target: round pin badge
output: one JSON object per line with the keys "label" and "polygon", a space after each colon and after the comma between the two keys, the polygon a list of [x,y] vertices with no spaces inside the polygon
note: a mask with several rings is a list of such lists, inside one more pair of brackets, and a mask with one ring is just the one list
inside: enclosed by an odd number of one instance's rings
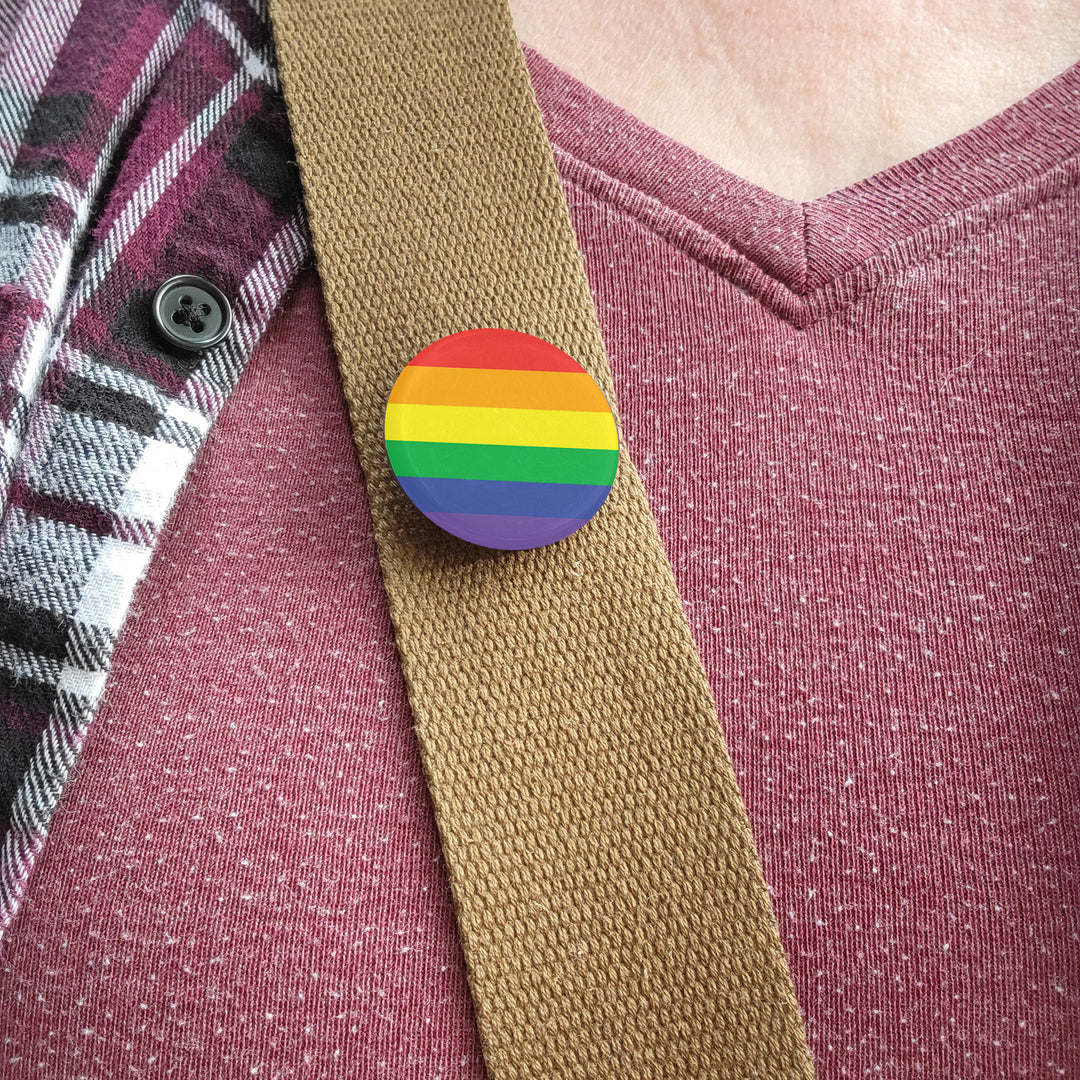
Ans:
{"label": "round pin badge", "polygon": [[581,528],[599,509],[609,494],[618,466],[618,436],[612,411],[598,385],[577,361],[548,342],[521,332],[499,329],[475,329],[449,335],[426,347],[406,366],[391,390],[385,416],[385,442],[390,465],[404,492],[421,513],[443,529],[464,540],[487,548],[522,550],[553,544]]}

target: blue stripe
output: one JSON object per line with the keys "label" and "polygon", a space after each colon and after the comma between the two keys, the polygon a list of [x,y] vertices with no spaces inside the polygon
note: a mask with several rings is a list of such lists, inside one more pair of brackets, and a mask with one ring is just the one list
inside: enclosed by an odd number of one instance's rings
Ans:
{"label": "blue stripe", "polygon": [[418,477],[399,477],[399,482],[407,495],[422,513],[458,513],[587,519],[592,516],[603,502],[610,490],[608,486]]}

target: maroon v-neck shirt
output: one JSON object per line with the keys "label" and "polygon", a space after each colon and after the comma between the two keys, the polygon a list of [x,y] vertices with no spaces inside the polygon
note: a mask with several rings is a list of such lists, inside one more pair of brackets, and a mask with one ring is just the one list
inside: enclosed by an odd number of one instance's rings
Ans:
{"label": "maroon v-neck shirt", "polygon": [[[629,449],[643,477],[715,695],[759,847],[820,1077],[1060,1076],[1080,1068],[1077,926],[1077,435],[1080,338],[1080,66],[982,126],[912,160],[806,205],[782,199],[738,178],[646,126],[530,52],[528,57],[609,349]],[[453,919],[315,279],[309,274],[244,376],[175,511],[116,658],[114,680],[4,953],[15,991],[4,1054],[19,1076],[219,1075],[479,1078],[483,1071]]]}

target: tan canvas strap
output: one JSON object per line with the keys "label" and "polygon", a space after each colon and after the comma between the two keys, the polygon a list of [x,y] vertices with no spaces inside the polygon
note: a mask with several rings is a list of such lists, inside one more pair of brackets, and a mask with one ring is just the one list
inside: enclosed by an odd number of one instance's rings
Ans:
{"label": "tan canvas strap", "polygon": [[449,873],[489,1075],[504,1078],[807,1078],[812,1072],[797,1005],[743,807],[708,689],[639,478],[625,453],[613,494],[592,523],[554,547],[516,553],[479,550],[442,533],[410,506],[389,471],[380,433],[386,398],[398,372],[421,348],[450,333],[481,326],[515,329],[547,339],[583,363],[613,401],[610,373],[553,161],[504,0],[271,0],[275,32],[325,297],[373,512],[375,532],[419,741]]}

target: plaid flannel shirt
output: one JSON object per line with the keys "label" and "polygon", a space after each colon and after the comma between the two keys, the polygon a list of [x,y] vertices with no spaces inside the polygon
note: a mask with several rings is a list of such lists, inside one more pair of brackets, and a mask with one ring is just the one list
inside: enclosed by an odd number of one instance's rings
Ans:
{"label": "plaid flannel shirt", "polygon": [[[101,697],[112,655],[134,593],[188,468],[309,249],[264,0],[27,0],[0,8],[0,604],[0,936],[13,919]],[[216,283],[231,300],[236,318],[227,341],[204,354],[184,357],[169,351],[153,334],[150,306],[157,285],[176,274],[198,274]]]}

